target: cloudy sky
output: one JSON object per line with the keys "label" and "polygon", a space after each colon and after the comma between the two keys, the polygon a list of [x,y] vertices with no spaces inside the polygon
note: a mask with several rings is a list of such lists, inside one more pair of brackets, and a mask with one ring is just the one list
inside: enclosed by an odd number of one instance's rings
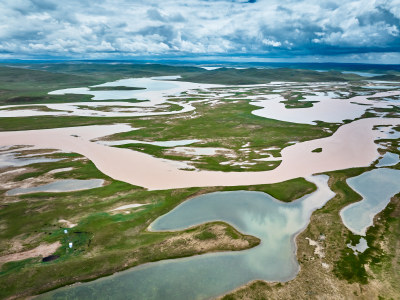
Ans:
{"label": "cloudy sky", "polygon": [[134,58],[219,58],[274,61],[329,61],[391,63],[400,63],[400,0],[296,0],[142,0],[0,0],[0,58],[63,58],[84,59],[109,58],[113,59]]}

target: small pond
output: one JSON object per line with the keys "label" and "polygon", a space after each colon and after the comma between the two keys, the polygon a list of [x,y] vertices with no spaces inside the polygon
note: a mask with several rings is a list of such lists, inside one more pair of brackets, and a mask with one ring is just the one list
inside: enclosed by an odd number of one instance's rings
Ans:
{"label": "small pond", "polygon": [[382,158],[381,158],[376,166],[377,167],[393,166],[397,164],[400,160],[400,156],[397,154],[389,152],[386,152]]}
{"label": "small pond", "polygon": [[10,190],[6,192],[6,196],[11,196],[31,193],[44,192],[54,192],[52,193],[61,192],[67,192],[91,189],[103,186],[105,180],[99,179],[80,180],[72,179],[67,179],[65,180],[59,180],[51,183],[38,186],[34,187],[22,188],[17,188]]}
{"label": "small pond", "polygon": [[384,209],[394,195],[400,192],[400,170],[384,168],[379,168],[364,173],[355,177],[347,179],[347,184],[364,198],[360,201],[349,205],[342,209],[340,213],[344,225],[351,231],[356,234],[364,236],[368,227],[373,225],[373,219],[375,215]]}
{"label": "small pond", "polygon": [[19,157],[14,153],[1,153],[0,156],[0,168],[24,166],[37,163],[54,162],[56,162],[62,160],[62,158],[57,159],[53,158],[39,157],[41,156],[31,157]]}

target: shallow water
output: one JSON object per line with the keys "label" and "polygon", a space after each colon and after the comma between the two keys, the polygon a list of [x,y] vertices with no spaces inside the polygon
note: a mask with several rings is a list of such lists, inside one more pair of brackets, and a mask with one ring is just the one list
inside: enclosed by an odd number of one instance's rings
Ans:
{"label": "shallow water", "polygon": [[[284,148],[281,152],[282,163],[276,168],[270,171],[249,172],[190,171],[180,170],[182,164],[178,166],[176,161],[161,159],[136,151],[101,145],[89,140],[119,132],[133,130],[127,125],[100,125],[65,128],[7,132],[0,132],[0,146],[21,145],[34,145],[36,149],[59,149],[63,151],[78,153],[85,156],[93,162],[100,171],[114,179],[151,189],[165,189],[201,186],[224,186],[247,185],[274,183],[291,179],[334,170],[368,166],[379,157],[378,146],[374,141],[378,138],[388,138],[386,133],[379,130],[372,130],[373,126],[394,125],[400,124],[400,118],[369,118],[355,121],[341,126],[332,136],[298,143]],[[317,148],[324,148],[320,154],[311,151]]]}
{"label": "shallow water", "polygon": [[400,88],[400,86],[396,86],[382,85],[371,85],[367,86],[361,86],[361,88],[370,89],[380,89],[378,90],[382,89],[382,90],[386,89],[390,90],[389,89],[395,90]]}
{"label": "shallow water", "polygon": [[[191,103],[210,101],[210,97],[217,100],[232,95],[232,87],[176,81],[170,81],[180,76],[166,76],[168,77],[138,78],[125,79],[102,84],[95,87],[125,86],[132,87],[143,87],[147,89],[139,90],[91,91],[86,87],[58,90],[49,93],[54,95],[75,94],[88,94],[94,96],[92,102],[42,104],[52,111],[38,110],[34,108],[30,109],[28,104],[21,110],[16,110],[17,105],[4,106],[0,113],[1,117],[42,116],[46,115],[61,116],[71,115],[95,117],[123,117],[169,115],[194,111],[195,107]],[[334,99],[335,93],[331,92],[323,93],[310,90],[313,86],[302,83],[302,87],[307,87],[306,93],[312,93],[316,96],[305,95],[306,99],[300,101],[319,101],[309,108],[295,108],[287,109],[281,101],[286,100],[280,95],[263,94],[247,97],[253,105],[263,107],[252,112],[258,116],[296,123],[314,124],[316,120],[335,123],[342,122],[348,119],[352,120],[361,116],[372,106],[384,108],[397,103],[393,101],[373,101],[366,98],[371,97],[381,97],[399,95],[398,91],[379,93],[369,96],[358,96],[348,99]],[[169,111],[159,106],[161,104],[166,104],[171,96],[180,96],[185,97],[182,92],[197,93],[196,89],[209,89],[211,88],[225,88],[222,93],[218,93],[214,95],[209,94],[206,98],[188,103],[184,101],[174,101],[174,104],[181,106],[181,110]],[[283,88],[297,88],[299,83],[283,83],[278,82],[274,83],[247,86],[250,90],[259,87],[269,87],[277,85]],[[108,102],[103,100],[120,100],[133,98],[146,101],[140,103],[120,102]],[[319,84],[314,86],[328,86],[333,89],[339,83]],[[97,106],[111,106],[106,110],[97,110]],[[262,96],[267,100],[254,100]],[[113,109],[113,105],[123,107]]]}
{"label": "shallow water", "polygon": [[365,250],[369,248],[369,247],[366,240],[363,238],[361,238],[358,244],[354,246],[350,245],[352,244],[347,244],[348,247],[354,251],[354,253],[363,253]]}
{"label": "shallow water", "polygon": [[371,77],[383,75],[385,74],[372,73],[366,72],[348,71],[341,71],[341,73],[346,74],[355,74],[365,77]]}
{"label": "shallow water", "polygon": [[138,99],[142,99],[141,95],[145,94],[148,92],[159,91],[163,91],[170,90],[177,87],[177,85],[170,81],[163,81],[166,80],[171,80],[179,78],[179,76],[167,76],[165,77],[137,78],[124,79],[93,86],[94,87],[114,87],[119,86],[144,88],[146,90],[102,90],[104,91],[99,90],[91,91],[90,88],[74,88],[58,90],[48,93],[53,95],[76,94],[82,94],[93,95],[92,100],[130,99],[134,98]]}
{"label": "shallow water", "polygon": [[37,163],[56,162],[61,160],[63,159],[59,159],[42,157],[36,156],[38,157],[17,157],[15,153],[0,153],[0,170],[1,168],[10,167],[15,167],[24,166]]}
{"label": "shallow water", "polygon": [[171,81],[178,78],[181,76],[159,76],[161,77],[139,78],[132,78],[119,80],[94,86],[95,87],[110,87],[115,86],[138,87],[146,88],[139,90],[124,90],[90,91],[90,89],[85,87],[81,88],[75,88],[52,91],[48,94],[60,95],[69,94],[82,94],[93,95],[92,100],[118,100],[127,99],[148,100],[154,105],[165,102],[170,95],[177,95],[185,91],[192,89],[215,87],[220,87],[220,85],[206,84],[195,83],[179,81]]}
{"label": "shallow water", "polygon": [[41,185],[36,187],[22,188],[17,188],[10,190],[6,192],[6,196],[11,196],[31,193],[44,192],[68,192],[82,190],[91,189],[103,186],[105,180],[99,179],[80,180],[72,179],[67,179],[65,180],[60,180],[47,184]]}
{"label": "shallow water", "polygon": [[349,205],[342,209],[340,213],[344,225],[352,232],[359,235],[365,236],[367,228],[373,225],[373,220],[374,216],[385,208],[392,197],[400,191],[400,170],[383,168],[382,168],[369,171],[355,177],[347,179],[347,184],[364,198],[360,201]]}
{"label": "shallow water", "polygon": [[327,185],[328,176],[321,175],[307,178],[318,186],[317,191],[292,203],[283,203],[264,193],[243,191],[233,192],[220,192],[203,195],[186,201],[167,214],[157,219],[151,226],[152,230],[179,230],[206,222],[220,220],[230,223],[242,232],[259,237],[262,241],[259,246],[245,251],[216,253],[146,264],[114,275],[91,282],[67,287],[42,295],[39,299],[57,298],[68,299],[82,298],[87,299],[207,299],[227,292],[250,281],[257,279],[272,281],[286,281],[292,279],[298,272],[299,268],[295,255],[296,248],[293,237],[307,225],[312,211],[324,205],[334,194]]}
{"label": "shallow water", "polygon": [[388,101],[372,100],[367,99],[375,97],[380,98],[389,96],[400,95],[399,91],[392,91],[390,92],[382,92],[367,96],[357,96],[347,99],[342,99],[332,98],[332,94],[315,96],[306,96],[306,99],[301,101],[319,101],[311,107],[305,108],[286,108],[282,101],[287,101],[283,96],[275,94],[270,94],[262,95],[266,100],[256,100],[261,96],[252,96],[247,99],[253,100],[250,104],[262,108],[252,111],[252,114],[262,117],[295,123],[310,124],[315,124],[317,120],[332,123],[341,123],[345,120],[353,120],[360,117],[369,109],[373,107],[382,108],[390,107],[394,104]]}
{"label": "shallow water", "polygon": [[185,140],[165,141],[156,141],[152,142],[136,140],[126,140],[106,141],[98,141],[98,143],[105,145],[113,146],[117,145],[134,144],[148,144],[157,146],[162,147],[168,147],[183,146],[202,141],[200,140],[195,139],[191,140]]}
{"label": "shallow water", "polygon": [[[71,116],[69,115],[92,117],[130,117],[145,116],[168,115],[188,112],[196,109],[190,104],[176,102],[175,104],[181,106],[181,110],[171,111],[155,111],[155,109],[161,109],[161,107],[150,103],[111,102],[76,102],[74,103],[39,104],[52,110],[53,111],[41,111],[34,109],[29,109],[29,105],[26,105],[24,109],[20,110],[15,109],[11,110],[0,110],[0,117],[15,117],[38,116]],[[109,108],[110,111],[98,110],[102,107]],[[11,106],[7,106],[6,108],[17,108],[16,104]],[[120,106],[123,108],[113,108],[114,104],[116,106]]]}
{"label": "shallow water", "polygon": [[400,162],[400,156],[397,154],[389,152],[386,152],[382,158],[381,158],[376,166],[377,167],[393,166]]}

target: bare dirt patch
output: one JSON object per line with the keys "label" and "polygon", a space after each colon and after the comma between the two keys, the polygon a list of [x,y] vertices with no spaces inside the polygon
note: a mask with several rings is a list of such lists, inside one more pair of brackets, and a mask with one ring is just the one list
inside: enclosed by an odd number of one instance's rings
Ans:
{"label": "bare dirt patch", "polygon": [[249,247],[249,241],[242,239],[234,239],[226,234],[226,226],[221,224],[216,224],[218,225],[213,225],[207,229],[210,237],[205,239],[200,239],[197,232],[185,233],[178,236],[171,237],[163,242],[161,246],[162,251],[169,248],[173,247],[178,250],[180,249],[185,250],[189,248],[197,252],[215,251],[221,248],[231,248],[232,250],[237,249],[244,249]]}
{"label": "bare dirt patch", "polygon": [[15,253],[3,256],[0,257],[0,265],[12,261],[17,261],[26,259],[40,256],[45,257],[50,255],[54,253],[61,245],[61,244],[58,240],[57,242],[50,244],[43,244],[33,249],[27,251]]}
{"label": "bare dirt patch", "polygon": [[62,219],[61,218],[58,222],[64,225],[69,228],[73,228],[74,227],[78,225],[67,220]]}

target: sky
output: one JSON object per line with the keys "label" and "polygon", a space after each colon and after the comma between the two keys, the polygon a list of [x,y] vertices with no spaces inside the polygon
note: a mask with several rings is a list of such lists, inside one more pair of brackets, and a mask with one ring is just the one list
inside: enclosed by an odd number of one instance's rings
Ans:
{"label": "sky", "polygon": [[209,59],[259,61],[355,62],[400,64],[400,0],[297,0],[143,0],[0,0],[0,59],[28,59],[51,58],[84,59]]}

